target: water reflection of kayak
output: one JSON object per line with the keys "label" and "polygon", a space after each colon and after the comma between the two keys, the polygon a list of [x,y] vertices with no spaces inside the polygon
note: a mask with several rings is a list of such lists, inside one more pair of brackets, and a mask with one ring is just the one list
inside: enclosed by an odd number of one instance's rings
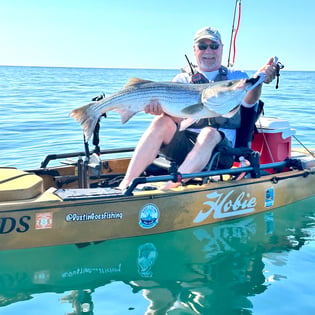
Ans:
{"label": "water reflection of kayak", "polygon": [[243,289],[257,292],[264,290],[264,281],[262,256],[268,253],[299,249],[304,243],[307,236],[307,228],[314,226],[314,197],[279,209],[273,212],[267,212],[244,218],[163,234],[104,241],[105,242],[14,250],[0,252],[0,301],[4,305],[29,298],[30,294],[48,292],[63,292],[73,290],[88,290],[92,292],[97,288],[115,281],[121,281],[131,286],[136,290],[146,289],[148,294],[154,292],[152,286],[175,291],[181,287],[182,296],[192,286],[222,285],[233,276],[235,286],[244,288],[239,292],[246,295]]}

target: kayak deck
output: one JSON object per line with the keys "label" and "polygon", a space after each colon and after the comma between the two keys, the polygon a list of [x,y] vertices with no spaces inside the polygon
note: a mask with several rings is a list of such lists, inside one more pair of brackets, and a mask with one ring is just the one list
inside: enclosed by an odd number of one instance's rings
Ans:
{"label": "kayak deck", "polygon": [[[130,193],[120,191],[117,187],[125,172],[129,163],[130,158],[121,158],[101,161],[101,173],[96,176],[93,174],[89,176],[89,187],[85,188],[79,187],[78,169],[74,163],[62,162],[61,166],[50,168],[43,168],[26,171],[22,171],[14,168],[0,168],[0,203],[5,204],[32,202],[50,202],[85,199],[115,197],[130,195],[134,195],[156,193],[161,193],[159,188],[165,181],[172,180],[172,175],[168,174],[157,175],[148,177],[140,177],[135,180],[135,184]],[[204,178],[211,182],[230,182],[237,175],[242,172],[250,173],[254,169],[250,167],[239,168],[235,167],[231,169],[203,172],[192,174],[183,174],[183,178],[190,178],[189,183],[197,187],[205,183]],[[312,169],[315,165],[315,159],[301,150],[292,150],[292,157],[298,160],[303,169]],[[265,176],[270,174],[262,170],[269,168],[270,164],[265,165],[262,165],[260,170]],[[285,162],[271,164],[275,168],[279,167],[284,169]],[[291,171],[287,170],[285,173],[289,175]],[[157,162],[161,164],[160,157]]]}

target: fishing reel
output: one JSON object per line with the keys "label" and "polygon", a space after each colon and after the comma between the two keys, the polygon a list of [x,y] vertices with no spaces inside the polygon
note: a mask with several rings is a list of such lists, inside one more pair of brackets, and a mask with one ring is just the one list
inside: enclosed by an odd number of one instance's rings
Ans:
{"label": "fishing reel", "polygon": [[284,66],[279,60],[278,62],[278,57],[276,57],[275,56],[274,61],[276,63],[275,67],[276,65],[276,87],[274,88],[278,89],[279,85],[280,70],[284,68]]}

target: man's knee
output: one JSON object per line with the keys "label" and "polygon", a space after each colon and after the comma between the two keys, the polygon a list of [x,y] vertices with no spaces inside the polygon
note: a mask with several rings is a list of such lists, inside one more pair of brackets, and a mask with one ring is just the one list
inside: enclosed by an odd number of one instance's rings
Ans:
{"label": "man's knee", "polygon": [[153,126],[160,129],[174,128],[176,131],[176,125],[174,121],[171,117],[165,115],[161,115],[157,117],[152,121],[152,126]]}
{"label": "man's knee", "polygon": [[157,117],[152,121],[152,122],[149,128],[150,132],[155,134],[161,140],[163,144],[167,144],[171,141],[175,134],[178,128],[176,124],[172,118],[168,116],[162,115]]}
{"label": "man's knee", "polygon": [[222,136],[218,130],[214,128],[210,127],[204,127],[201,131],[198,137],[201,141],[205,142],[209,142],[214,145],[216,145],[222,140]]}

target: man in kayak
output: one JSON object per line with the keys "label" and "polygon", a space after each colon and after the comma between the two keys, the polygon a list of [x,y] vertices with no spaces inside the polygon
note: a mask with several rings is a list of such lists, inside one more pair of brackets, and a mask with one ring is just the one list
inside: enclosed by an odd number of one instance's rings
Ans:
{"label": "man in kayak", "polygon": [[[134,178],[138,177],[153,161],[159,153],[163,153],[167,158],[174,161],[179,165],[178,172],[183,173],[189,173],[200,172],[205,168],[214,152],[222,145],[235,145],[236,133],[235,118],[214,121],[210,119],[202,119],[180,132],[179,127],[182,119],[170,116],[164,113],[158,101],[153,100],[145,107],[145,112],[157,116],[142,136],[136,147],[125,176],[119,186],[122,190],[127,188]],[[245,72],[229,69],[221,65],[223,52],[223,45],[221,40],[221,36],[218,30],[212,27],[204,27],[196,32],[193,45],[193,49],[197,67],[190,66],[190,71],[184,71],[176,76],[172,82],[187,83],[203,83],[226,80],[249,78]],[[248,91],[240,105],[249,108],[256,106],[261,95],[262,87],[262,83],[252,90]],[[276,75],[276,64],[274,58],[271,58],[263,67],[259,69],[254,77],[259,75],[259,73],[264,73],[265,78],[263,83],[268,83],[272,82]],[[231,155],[220,158],[220,168],[230,168],[235,160]],[[168,182],[163,188],[165,189],[178,187],[181,183]]]}

